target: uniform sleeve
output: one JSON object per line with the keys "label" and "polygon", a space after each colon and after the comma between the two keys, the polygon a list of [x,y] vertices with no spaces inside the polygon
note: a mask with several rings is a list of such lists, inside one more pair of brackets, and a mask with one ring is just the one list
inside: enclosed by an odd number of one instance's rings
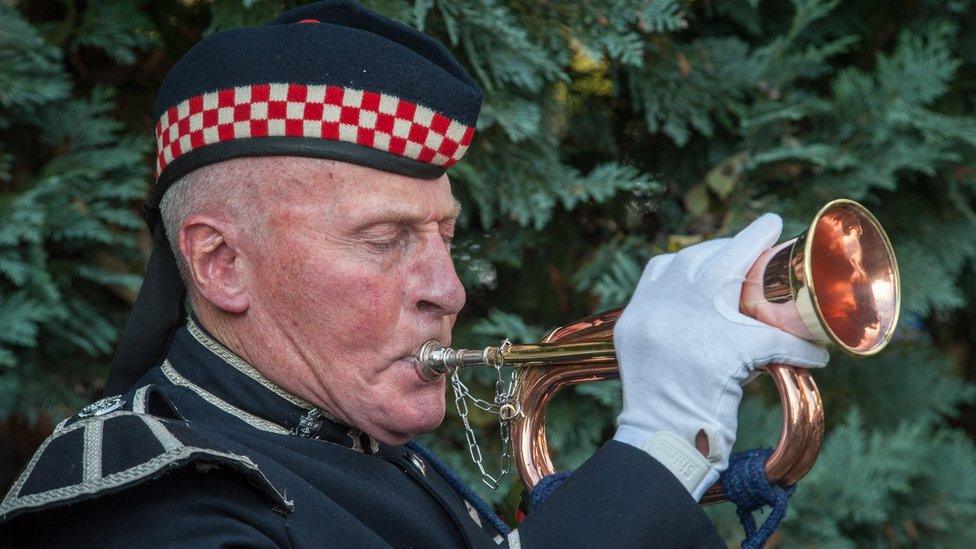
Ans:
{"label": "uniform sleeve", "polygon": [[217,470],[203,473],[190,466],[157,479],[119,492],[76,504],[18,517],[0,528],[0,545],[3,549],[26,547],[64,548],[149,547],[156,549],[172,547],[290,547],[284,518],[257,491],[228,472]]}
{"label": "uniform sleeve", "polygon": [[541,506],[533,510],[509,538],[509,545],[532,549],[554,547],[675,547],[726,547],[714,526],[699,506],[671,472],[645,452],[626,444],[610,440],[562,484]]}

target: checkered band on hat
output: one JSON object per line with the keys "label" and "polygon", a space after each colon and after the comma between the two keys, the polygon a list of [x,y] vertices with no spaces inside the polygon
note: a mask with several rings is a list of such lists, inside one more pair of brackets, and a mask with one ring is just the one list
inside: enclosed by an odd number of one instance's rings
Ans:
{"label": "checkered band on hat", "polygon": [[271,83],[240,86],[207,93],[189,98],[165,111],[156,125],[157,153],[156,173],[157,179],[167,166],[182,155],[212,144],[241,139],[269,137],[301,137],[341,141],[368,147],[444,168],[450,167],[462,158],[473,138],[474,128],[419,104],[386,94],[331,85],[308,85],[289,83]]}

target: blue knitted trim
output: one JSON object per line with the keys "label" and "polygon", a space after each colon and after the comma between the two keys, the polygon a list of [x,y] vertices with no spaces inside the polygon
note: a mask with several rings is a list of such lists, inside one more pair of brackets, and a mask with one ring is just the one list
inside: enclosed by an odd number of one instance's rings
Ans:
{"label": "blue knitted trim", "polygon": [[[786,514],[790,497],[795,491],[795,485],[785,488],[769,481],[765,471],[765,464],[772,451],[768,449],[756,449],[733,454],[730,458],[728,469],[721,474],[720,479],[725,496],[737,506],[736,511],[745,532],[746,537],[742,544],[742,549],[755,549],[763,547],[768,539],[776,530]],[[752,512],[767,505],[772,506],[772,511],[761,527],[757,528]]]}
{"label": "blue knitted trim", "polygon": [[437,471],[459,495],[469,502],[502,536],[506,536],[510,533],[511,529],[494,511],[490,505],[478,496],[476,492],[467,486],[459,476],[429,450],[415,441],[410,441],[405,446],[420,455],[429,462],[433,469]]}
{"label": "blue knitted trim", "polygon": [[554,491],[572,474],[572,471],[564,471],[548,475],[539,481],[533,489],[529,497],[530,508],[534,509],[540,505],[549,498]]}

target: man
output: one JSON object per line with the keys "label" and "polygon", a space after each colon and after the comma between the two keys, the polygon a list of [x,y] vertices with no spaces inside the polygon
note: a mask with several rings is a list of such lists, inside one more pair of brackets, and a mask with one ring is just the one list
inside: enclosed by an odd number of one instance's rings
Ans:
{"label": "man", "polygon": [[[446,344],[465,297],[449,253],[458,210],[445,169],[460,159],[472,138],[482,93],[444,47],[424,35],[341,0],[294,9],[265,27],[218,33],[195,47],[175,66],[161,88],[157,107],[158,181],[146,211],[158,245],[114,363],[108,387],[120,394],[95,403],[57,426],[0,505],[3,543],[18,546],[381,546],[412,547],[721,546],[722,542],[696,502],[727,464],[743,382],[756,367],[772,360],[806,367],[826,364],[824,350],[738,314],[738,288],[751,262],[779,237],[779,218],[766,215],[733,239],[713,241],[651,261],[615,333],[625,393],[618,433],[515,530],[510,531],[431,456],[405,443],[443,421],[445,382],[422,380],[411,356],[430,338]],[[193,309],[187,318],[181,312],[184,286]]]}

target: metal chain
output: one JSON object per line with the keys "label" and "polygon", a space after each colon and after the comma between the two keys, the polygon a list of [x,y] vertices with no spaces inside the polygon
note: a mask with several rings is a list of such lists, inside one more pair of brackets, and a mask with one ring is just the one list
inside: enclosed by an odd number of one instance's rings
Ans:
{"label": "metal chain", "polygon": [[[512,422],[522,412],[515,399],[518,383],[516,372],[512,371],[510,380],[506,386],[502,374],[503,363],[499,362],[494,365],[497,377],[495,384],[494,403],[473,396],[467,386],[459,379],[457,369],[451,374],[451,383],[455,396],[455,405],[463,424],[466,440],[471,458],[481,473],[482,481],[492,490],[497,489],[503,477],[510,472],[512,459],[511,452],[510,427]],[[486,471],[481,450],[474,430],[471,426],[468,417],[469,410],[466,399],[471,401],[476,407],[498,417],[502,449],[500,463],[500,471],[496,477]],[[502,344],[503,348],[511,343],[507,340]],[[511,410],[504,414],[503,409]]]}

